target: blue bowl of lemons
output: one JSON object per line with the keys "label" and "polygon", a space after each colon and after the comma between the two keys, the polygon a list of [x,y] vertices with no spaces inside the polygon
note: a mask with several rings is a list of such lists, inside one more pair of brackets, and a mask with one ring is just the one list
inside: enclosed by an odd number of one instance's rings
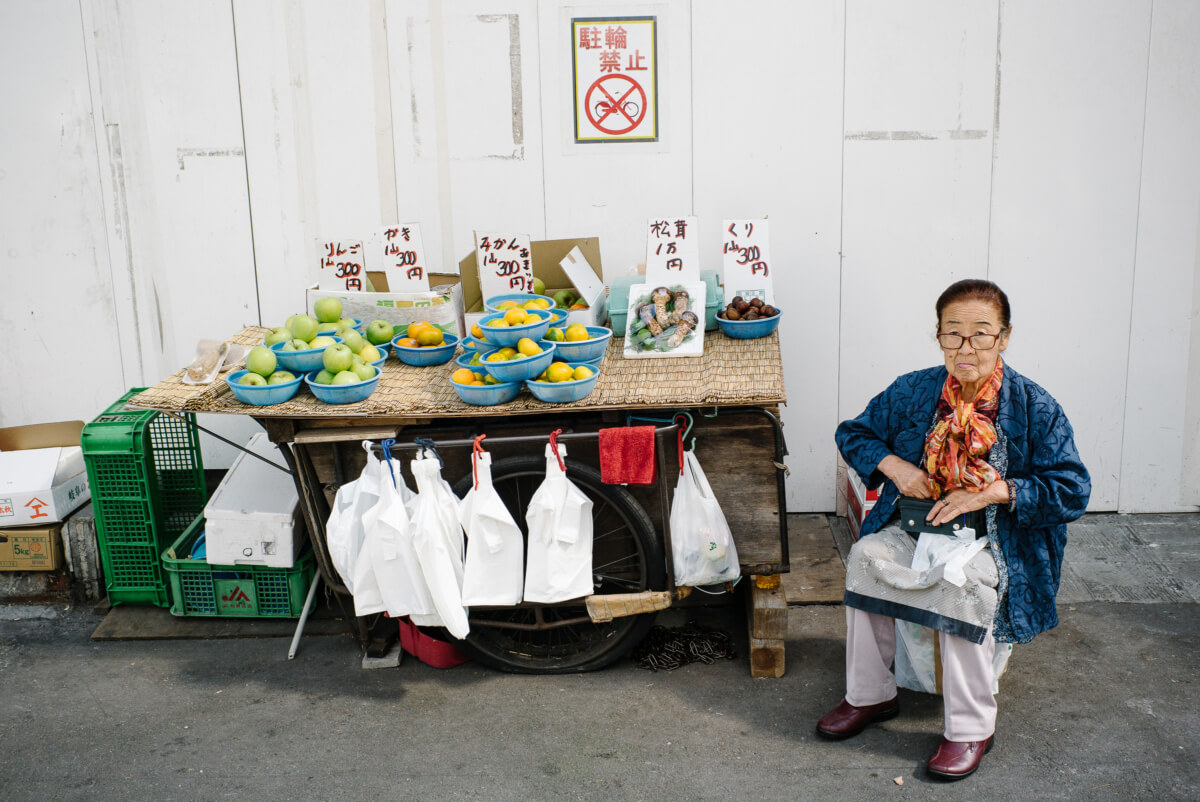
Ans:
{"label": "blue bowl of lemons", "polygon": [[[548,314],[548,310],[519,310],[526,318],[529,314],[536,315],[534,322],[515,323],[513,317],[509,317],[514,309],[507,312],[497,312],[484,316],[480,321],[479,325],[488,343],[492,344],[493,349],[505,347],[515,347],[521,339],[529,338],[535,342],[543,339],[551,324],[552,316]],[[499,320],[504,322],[498,326],[491,325]]]}
{"label": "blue bowl of lemons", "polygon": [[402,363],[418,367],[441,365],[450,361],[453,357],[458,344],[458,339],[455,335],[443,334],[443,342],[439,345],[413,347],[397,344],[402,337],[395,337],[391,343],[393,352]]}
{"label": "blue bowl of lemons", "polygon": [[[484,309],[490,312],[505,311],[511,308],[534,308],[544,311],[555,307],[556,303],[552,297],[530,293],[511,293],[494,296],[484,300]],[[525,305],[533,303],[537,307],[529,307]]]}
{"label": "blue bowl of lemons", "polygon": [[[547,369],[545,379],[532,379],[525,382],[531,393],[541,401],[552,403],[569,403],[581,400],[591,393],[595,387],[601,372],[592,365],[581,363],[552,362]],[[557,365],[565,365],[570,372],[571,379],[564,378],[567,374]],[[590,375],[580,376],[580,367]],[[561,380],[555,381],[556,374],[562,376]]]}
{"label": "blue bowl of lemons", "polygon": [[465,403],[477,406],[492,406],[508,402],[516,398],[519,394],[523,386],[522,382],[480,383],[474,381],[469,384],[457,381],[451,376],[450,384],[460,399]]}
{"label": "blue bowl of lemons", "polygon": [[555,352],[555,344],[544,340],[536,346],[541,349],[539,353],[526,355],[519,352],[511,355],[503,354],[501,350],[497,350],[481,357],[482,367],[499,382],[519,382],[535,378],[549,367]]}
{"label": "blue bowl of lemons", "polygon": [[[587,332],[587,339],[573,340],[565,339],[561,341],[555,340],[558,357],[568,362],[586,362],[603,357],[613,334],[611,328],[587,326],[582,328]],[[568,326],[564,333],[564,337],[568,336],[572,329]]]}

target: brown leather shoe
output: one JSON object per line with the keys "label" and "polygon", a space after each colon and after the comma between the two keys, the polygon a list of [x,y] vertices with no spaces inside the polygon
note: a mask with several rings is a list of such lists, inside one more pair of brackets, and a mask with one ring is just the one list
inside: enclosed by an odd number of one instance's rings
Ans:
{"label": "brown leather shoe", "polygon": [[861,707],[852,706],[843,698],[839,705],[817,721],[816,731],[819,736],[828,740],[840,740],[852,737],[860,733],[870,724],[884,721],[894,718],[899,712],[898,698],[894,697],[892,699],[878,704]]}
{"label": "brown leather shoe", "polygon": [[927,769],[932,776],[946,780],[956,780],[969,776],[977,770],[982,758],[994,746],[994,735],[983,741],[967,742],[954,742],[943,738],[938,748],[928,762]]}

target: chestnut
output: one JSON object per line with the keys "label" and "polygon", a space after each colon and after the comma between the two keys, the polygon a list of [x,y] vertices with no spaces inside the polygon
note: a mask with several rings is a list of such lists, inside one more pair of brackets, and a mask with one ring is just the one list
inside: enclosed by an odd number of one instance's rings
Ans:
{"label": "chestnut", "polygon": [[760,308],[764,306],[764,303],[761,298],[757,298],[757,297],[750,300],[749,304],[756,308]]}

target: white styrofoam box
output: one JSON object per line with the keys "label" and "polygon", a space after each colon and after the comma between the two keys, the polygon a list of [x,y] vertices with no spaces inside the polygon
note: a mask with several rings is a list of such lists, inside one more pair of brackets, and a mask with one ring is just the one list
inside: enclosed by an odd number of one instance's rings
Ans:
{"label": "white styrofoam box", "polygon": [[[251,564],[283,568],[292,567],[303,543],[303,529],[300,522],[297,491],[291,475],[243,452],[239,454],[206,506],[206,561],[213,565]],[[284,460],[265,433],[259,432],[251,437],[245,448],[286,470]]]}
{"label": "white styrofoam box", "polygon": [[67,515],[90,498],[88,479],[81,447],[67,446],[4,451],[0,456],[0,527],[39,525],[63,521]]}

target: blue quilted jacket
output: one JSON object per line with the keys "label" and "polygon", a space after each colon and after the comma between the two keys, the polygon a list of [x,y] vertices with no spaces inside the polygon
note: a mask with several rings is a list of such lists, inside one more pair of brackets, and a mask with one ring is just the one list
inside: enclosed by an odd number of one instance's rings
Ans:
{"label": "blue quilted jacket", "polygon": [[[987,507],[988,534],[1000,573],[999,600],[994,625],[996,641],[1023,643],[1058,624],[1055,599],[1059,584],[1068,523],[1084,514],[1091,491],[1091,480],[1074,444],[1072,427],[1058,403],[1042,388],[1005,364],[1000,396],[996,442],[987,459],[1004,478],[1013,480],[1017,491],[1015,513],[1004,504]],[[870,401],[862,414],[839,425],[834,438],[844,459],[872,489],[883,485],[877,502],[862,524],[862,537],[881,529],[893,515],[898,495],[896,485],[875,468],[889,453],[920,466],[926,438],[935,420],[937,403],[947,374],[944,366],[907,373]]]}

